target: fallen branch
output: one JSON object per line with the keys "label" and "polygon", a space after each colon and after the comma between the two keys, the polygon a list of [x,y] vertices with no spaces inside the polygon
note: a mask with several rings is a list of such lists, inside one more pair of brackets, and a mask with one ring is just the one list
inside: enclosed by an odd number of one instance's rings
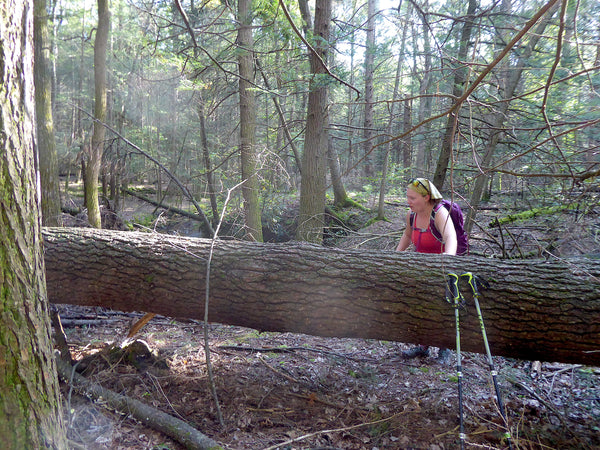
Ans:
{"label": "fallen branch", "polygon": [[564,415],[564,414],[557,410],[552,404],[541,397],[535,390],[523,383],[517,380],[508,377],[508,381],[514,385],[524,390],[541,403],[551,411],[552,411],[557,418],[561,421],[565,430],[569,431],[572,435],[576,437]]}
{"label": "fallen branch", "polygon": [[517,213],[511,214],[501,218],[497,218],[488,224],[490,228],[498,227],[506,224],[521,220],[526,220],[541,216],[553,215],[564,210],[576,210],[578,206],[577,204],[562,204],[550,206],[535,208]]}
{"label": "fallen branch", "polygon": [[110,408],[125,414],[130,415],[144,424],[172,438],[187,448],[195,450],[210,450],[223,449],[218,443],[181,420],[173,417],[132,398],[116,393],[88,380],[74,371],[74,367],[67,362],[60,358],[56,358],[57,367],[59,376],[76,391],[94,400],[102,399],[103,403]]}
{"label": "fallen branch", "polygon": [[340,358],[357,361],[363,361],[365,358],[356,358],[338,353],[324,350],[305,347],[247,347],[231,345],[223,345],[218,347],[219,349],[230,350],[243,351],[255,353],[291,353],[297,351],[303,351],[314,352]]}
{"label": "fallen branch", "polygon": [[260,362],[264,364],[265,366],[276,374],[293,383],[298,383],[300,382],[296,379],[286,374],[281,371],[276,369],[267,363],[263,358],[259,356],[258,358]]}
{"label": "fallen branch", "polygon": [[139,199],[154,206],[183,216],[197,221],[203,222],[203,218],[197,214],[168,205],[155,201],[131,189],[124,188],[121,190],[129,195]]}
{"label": "fallen branch", "polygon": [[63,327],[68,328],[78,327],[85,326],[99,326],[99,327],[108,325],[116,323],[122,321],[119,319],[111,319],[100,318],[96,319],[62,319],[62,323]]}
{"label": "fallen branch", "polygon": [[391,420],[408,412],[406,406],[404,410],[389,417],[370,422],[367,422],[355,425],[340,428],[332,429],[328,429],[306,434],[274,445],[266,448],[263,450],[274,450],[279,448],[286,447],[290,445],[316,436],[320,436],[325,434],[329,434],[337,432],[344,432],[355,429],[367,426],[371,426],[390,421]]}

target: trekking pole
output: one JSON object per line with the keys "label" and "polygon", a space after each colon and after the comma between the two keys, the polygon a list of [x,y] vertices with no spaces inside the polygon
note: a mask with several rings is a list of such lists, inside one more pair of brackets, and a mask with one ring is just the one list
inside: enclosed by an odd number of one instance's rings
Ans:
{"label": "trekking pole", "polygon": [[497,372],[495,368],[490,349],[483,319],[478,299],[480,294],[479,291],[479,285],[487,289],[489,286],[486,281],[479,277],[474,276],[471,272],[466,272],[461,275],[461,277],[466,277],[471,288],[475,305],[477,312],[489,366],[496,394],[498,406],[506,428],[504,436],[507,440],[509,448],[512,449],[511,435],[506,413],[501,394],[497,380]]}
{"label": "trekking pole", "polygon": [[446,299],[453,307],[455,311],[456,341],[457,364],[456,368],[457,372],[458,388],[459,418],[459,432],[460,446],[461,450],[464,450],[466,436],[464,432],[462,389],[462,375],[461,360],[460,337],[459,312],[459,308],[464,301],[459,289],[458,286],[459,277],[454,273],[448,273],[447,276],[446,295]]}

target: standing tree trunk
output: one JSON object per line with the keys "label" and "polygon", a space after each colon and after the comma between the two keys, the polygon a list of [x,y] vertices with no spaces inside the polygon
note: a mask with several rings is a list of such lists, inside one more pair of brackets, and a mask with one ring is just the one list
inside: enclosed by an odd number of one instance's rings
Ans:
{"label": "standing tree trunk", "polygon": [[207,188],[211,206],[212,216],[212,226],[216,229],[219,219],[219,214],[217,200],[217,188],[215,184],[210,155],[206,130],[204,107],[205,108],[203,95],[201,91],[199,91],[198,114],[200,129],[200,136],[204,166],[206,172]]}
{"label": "standing tree trunk", "polygon": [[98,195],[99,191],[99,177],[105,137],[105,126],[107,111],[107,80],[106,58],[110,18],[110,14],[108,6],[108,0],[97,0],[98,10],[98,26],[96,32],[94,47],[95,102],[93,132],[91,143],[87,148],[87,163],[85,167],[85,201],[88,212],[88,221],[94,228],[102,228]]}
{"label": "standing tree trunk", "polygon": [[368,0],[367,23],[364,68],[365,89],[364,108],[363,139],[364,165],[364,175],[371,178],[374,174],[373,157],[371,153],[373,147],[374,123],[374,111],[373,102],[374,94],[373,79],[375,52],[375,18],[376,0]]}
{"label": "standing tree trunk", "polygon": [[[597,153],[596,149],[600,148],[600,125],[598,124],[588,128],[589,131],[586,134],[587,143],[583,146],[588,148],[585,154],[586,170],[591,170],[597,163]],[[596,98],[596,93],[600,91],[600,77],[595,77],[590,80],[591,85],[587,95],[589,100],[591,101]],[[596,35],[594,66],[596,67],[600,66],[600,24],[597,24]]]}
{"label": "standing tree trunk", "polygon": [[[351,203],[344,186],[342,178],[342,173],[339,157],[333,144],[333,140],[329,134],[329,116],[327,113],[324,118],[328,121],[322,125],[327,135],[327,163],[331,177],[331,183],[334,195],[334,205],[340,207],[344,207]],[[312,26],[312,20],[308,4],[306,0],[300,0],[299,5],[304,23],[304,33],[308,38],[308,31]],[[333,64],[334,55],[331,53],[331,61]],[[352,101],[348,101],[349,109],[351,108]],[[351,153],[347,156],[351,160]],[[331,52],[327,52],[328,56]]]}
{"label": "standing tree trunk", "polygon": [[[391,137],[393,130],[393,126],[395,118],[396,103],[399,96],[399,87],[402,74],[402,66],[404,59],[405,44],[408,27],[408,23],[406,22],[403,28],[403,32],[400,49],[397,62],[392,99],[389,108],[389,118],[386,130],[386,135]],[[387,182],[389,160],[390,158],[391,143],[388,142],[385,147],[384,154],[380,187],[377,220],[385,220],[385,197]],[[407,10],[410,12],[410,5]]]}
{"label": "standing tree trunk", "polygon": [[[354,204],[354,202],[349,198],[343,182],[340,160],[338,153],[334,145],[333,139],[330,133],[327,130],[327,162],[331,179],[331,184],[334,195],[334,206],[342,208]],[[329,52],[330,60],[330,66],[335,66],[335,60],[334,51]],[[329,130],[330,126],[328,113],[326,117],[328,121],[325,125],[325,129]]]}
{"label": "standing tree trunk", "polygon": [[[454,98],[460,98],[463,93],[467,79],[467,72],[466,59],[472,34],[474,15],[478,5],[477,0],[469,0],[468,7],[462,30],[456,64],[458,67],[453,68],[455,74],[453,83],[452,94]],[[455,108],[448,116],[437,165],[433,180],[434,185],[440,189],[442,189],[445,179],[450,159],[452,155],[452,150],[454,139],[458,125],[458,120],[460,108]]]}
{"label": "standing tree trunk", "polygon": [[[421,15],[423,30],[423,35],[422,39],[423,45],[423,75],[420,82],[419,93],[419,103],[417,121],[419,123],[423,122],[431,113],[431,106],[432,102],[430,96],[427,95],[430,91],[432,80],[432,72],[430,33],[430,27],[426,15]],[[428,173],[429,169],[429,162],[430,140],[428,138],[431,128],[431,122],[427,122],[421,129],[416,151],[416,166],[413,175],[429,177]],[[428,0],[425,1],[421,11],[424,11],[428,9],[429,4]]]}
{"label": "standing tree trunk", "polygon": [[[358,106],[354,98],[355,93],[351,87],[348,87],[347,92],[346,124],[348,131],[347,133],[348,145],[346,152],[346,171],[352,170],[357,159],[354,149],[355,125],[355,119]],[[355,72],[356,40],[356,36],[358,32],[358,27],[352,27],[348,36],[349,54],[348,68],[349,72],[349,85],[354,86],[355,82]],[[357,11],[357,0],[352,0],[351,11]]]}
{"label": "standing tree trunk", "polygon": [[238,0],[238,17],[239,27],[237,39],[238,51],[240,119],[240,144],[242,179],[242,190],[244,201],[245,225],[245,239],[262,242],[263,238],[262,234],[261,213],[259,203],[259,183],[257,171],[257,154],[255,144],[255,130],[256,112],[253,88],[254,80],[252,20],[251,0]]}
{"label": "standing tree trunk", "polygon": [[[547,25],[561,3],[557,2],[546,14],[533,33],[525,49],[521,51],[514,66],[507,60],[501,68],[500,78],[502,85],[498,96],[503,100],[489,120],[491,125],[490,134],[487,138],[480,167],[486,168],[490,166],[498,143],[504,134],[504,125],[507,119],[510,102],[516,91],[523,72],[529,59],[542,36]],[[471,233],[486,182],[489,178],[482,172],[476,179],[469,203],[470,207],[465,222],[466,233]],[[503,38],[499,38],[500,42],[505,42]]]}
{"label": "standing tree trunk", "polygon": [[39,159],[42,219],[44,226],[62,226],[59,181],[58,160],[54,134],[52,110],[52,80],[50,68],[50,47],[48,29],[48,17],[46,9],[46,0],[34,0],[35,15],[34,22],[35,64],[34,68],[36,113],[37,121],[37,147]]}
{"label": "standing tree trunk", "polygon": [[403,126],[402,131],[405,136],[402,140],[400,144],[400,151],[402,155],[402,165],[404,169],[408,169],[412,167],[412,149],[411,138],[409,132],[412,125],[411,121],[412,117],[412,103],[410,99],[405,100],[403,108]]}
{"label": "standing tree trunk", "polygon": [[34,157],[35,124],[31,121],[35,114],[34,108],[33,39],[33,5],[31,1],[8,0],[2,4],[0,20],[0,84],[2,91],[0,98],[0,368],[0,433],[3,448],[20,449],[67,448],[66,438],[52,346],[45,280],[45,275]]}
{"label": "standing tree trunk", "polygon": [[327,48],[329,44],[329,34],[332,9],[332,0],[316,1],[315,12],[313,51],[310,55],[310,63],[312,78],[310,82],[304,150],[302,159],[300,207],[296,239],[321,244],[323,237],[326,180],[328,133],[326,127],[328,120],[328,92],[324,79],[327,75],[324,65],[327,60]]}
{"label": "standing tree trunk", "polygon": [[327,159],[331,178],[331,182],[334,195],[334,206],[343,207],[353,204],[348,195],[344,186],[342,178],[339,157],[334,146],[332,137],[328,135],[327,155]]}

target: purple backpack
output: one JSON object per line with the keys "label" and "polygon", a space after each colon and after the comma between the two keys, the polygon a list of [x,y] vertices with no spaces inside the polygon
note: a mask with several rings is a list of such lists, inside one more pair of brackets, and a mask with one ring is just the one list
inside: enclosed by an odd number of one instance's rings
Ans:
{"label": "purple backpack", "polygon": [[[452,220],[455,228],[457,239],[457,255],[467,255],[469,251],[468,240],[468,236],[464,228],[464,219],[462,211],[458,204],[449,200],[444,199],[436,205],[432,211],[430,218],[430,228],[434,236],[442,243],[442,236],[435,226],[435,214],[442,206],[447,209]],[[414,217],[415,213],[411,213],[410,218],[410,226],[413,226]]]}

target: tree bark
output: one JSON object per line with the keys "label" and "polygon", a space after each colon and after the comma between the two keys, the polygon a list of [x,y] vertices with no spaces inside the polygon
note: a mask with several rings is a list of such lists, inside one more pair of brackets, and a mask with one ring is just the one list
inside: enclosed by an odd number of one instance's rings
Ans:
{"label": "tree bark", "polygon": [[263,242],[259,193],[260,187],[257,171],[257,152],[255,144],[256,115],[255,96],[253,89],[254,79],[253,49],[254,45],[252,30],[252,0],[238,0],[238,18],[239,26],[237,39],[238,51],[240,126],[240,143],[242,182],[242,192],[244,200],[245,229],[245,239],[253,241]]}
{"label": "tree bark", "polygon": [[301,189],[298,224],[296,235],[298,240],[316,243],[321,243],[323,239],[324,216],[325,204],[328,132],[324,125],[329,123],[328,114],[328,89],[325,82],[327,77],[324,65],[327,60],[327,54],[329,42],[332,7],[332,0],[324,0],[316,3],[315,8],[315,15],[313,49],[310,55],[311,78],[306,123],[306,130],[301,175]]}
{"label": "tree bark", "polygon": [[[302,243],[281,244],[217,241],[211,264],[209,321],[248,327],[264,331],[295,332],[321,336],[366,338],[425,344],[453,348],[455,344],[454,310],[444,297],[446,273],[470,271],[488,280],[490,287],[479,297],[492,354],[533,360],[545,360],[599,365],[600,355],[600,261],[582,259],[562,261],[505,261],[475,257],[457,257],[406,252],[394,253],[339,250]],[[126,311],[146,311],[173,317],[200,319],[204,317],[205,274],[211,241],[154,234],[86,229],[46,228],[44,232],[48,290],[51,302],[106,307]],[[460,311],[462,348],[467,351],[484,352],[484,347],[476,312],[465,283],[461,287],[467,300],[466,309]]]}
{"label": "tree bark", "polygon": [[36,169],[33,140],[35,133],[34,86],[33,2],[8,0],[2,4],[0,16],[0,84],[2,92],[0,96],[0,435],[3,449],[67,449],[67,444],[55,366],[53,361],[47,298],[45,285],[39,200],[36,184]]}
{"label": "tree bark", "polygon": [[34,75],[35,83],[35,97],[37,124],[37,146],[39,158],[41,202],[43,224],[47,226],[62,226],[59,180],[58,158],[54,134],[52,108],[52,86],[50,50],[50,43],[48,31],[48,16],[46,4],[46,0],[34,0],[35,14],[34,20],[35,50],[35,71]]}
{"label": "tree bark", "polygon": [[107,75],[106,62],[110,16],[108,0],[97,0],[98,8],[98,25],[94,45],[95,102],[93,132],[91,143],[87,157],[85,173],[85,201],[88,212],[88,220],[91,226],[101,229],[101,218],[98,194],[98,180],[101,166],[105,134],[104,122],[106,122],[107,110],[107,84],[106,79]]}

